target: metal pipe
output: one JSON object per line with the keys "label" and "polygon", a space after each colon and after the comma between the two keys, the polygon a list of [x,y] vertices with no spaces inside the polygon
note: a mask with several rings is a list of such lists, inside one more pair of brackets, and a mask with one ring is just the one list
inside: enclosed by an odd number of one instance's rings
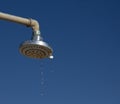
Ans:
{"label": "metal pipe", "polygon": [[32,28],[33,30],[36,34],[40,34],[40,30],[38,21],[37,21],[33,19],[22,18],[22,17],[12,15],[0,12],[0,19],[9,21],[14,22],[25,25]]}

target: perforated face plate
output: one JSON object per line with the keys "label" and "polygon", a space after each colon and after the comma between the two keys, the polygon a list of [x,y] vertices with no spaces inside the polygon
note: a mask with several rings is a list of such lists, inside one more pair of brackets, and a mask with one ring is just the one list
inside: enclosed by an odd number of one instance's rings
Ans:
{"label": "perforated face plate", "polygon": [[38,44],[34,43],[30,44],[32,43],[26,43],[21,45],[20,47],[20,51],[23,55],[33,58],[47,58],[51,55],[52,51],[50,47],[49,48],[46,44],[45,45],[43,41],[42,44],[38,43],[40,44],[36,43]]}

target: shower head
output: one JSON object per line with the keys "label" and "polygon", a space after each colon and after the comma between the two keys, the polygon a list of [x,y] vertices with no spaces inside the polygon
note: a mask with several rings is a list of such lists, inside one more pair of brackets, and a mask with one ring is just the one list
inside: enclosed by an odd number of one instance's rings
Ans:
{"label": "shower head", "polygon": [[53,52],[51,47],[45,42],[44,42],[40,36],[40,27],[38,21],[37,21],[33,19],[22,18],[22,17],[12,15],[0,12],[0,19],[9,21],[14,22],[25,25],[28,27],[31,27],[33,31],[33,36],[32,40],[25,41],[25,42],[20,45],[19,49],[22,54],[29,57],[34,58],[51,58],[51,59],[53,58],[52,53]]}
{"label": "shower head", "polygon": [[42,41],[42,37],[41,39],[40,35],[33,35],[33,36],[32,40],[30,40],[26,41],[21,44],[19,49],[22,54],[31,58],[39,58],[37,59],[42,58],[51,58],[52,59],[53,58],[52,53],[53,52],[52,49],[46,42]]}

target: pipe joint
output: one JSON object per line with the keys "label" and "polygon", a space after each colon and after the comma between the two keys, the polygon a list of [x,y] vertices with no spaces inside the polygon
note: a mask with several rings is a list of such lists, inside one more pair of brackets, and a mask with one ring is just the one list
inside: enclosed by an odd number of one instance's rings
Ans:
{"label": "pipe joint", "polygon": [[34,31],[38,34],[40,34],[39,30],[40,32],[40,30],[38,21],[33,19],[29,19],[29,24],[27,26],[32,28],[33,30]]}
{"label": "pipe joint", "polygon": [[35,31],[38,35],[40,33],[39,30],[40,32],[39,25],[39,24],[37,20],[24,18],[17,16],[12,15],[0,12],[0,19],[9,21],[14,22],[25,25],[32,28],[34,32]]}

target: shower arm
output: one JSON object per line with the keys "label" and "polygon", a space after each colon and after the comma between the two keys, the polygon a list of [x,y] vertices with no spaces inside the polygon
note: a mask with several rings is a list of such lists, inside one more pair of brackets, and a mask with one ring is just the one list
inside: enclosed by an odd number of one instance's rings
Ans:
{"label": "shower arm", "polygon": [[5,20],[17,23],[25,25],[28,27],[31,27],[33,29],[34,35],[40,35],[40,29],[38,21],[37,21],[33,19],[22,18],[22,17],[12,15],[0,12],[0,18],[1,20]]}

